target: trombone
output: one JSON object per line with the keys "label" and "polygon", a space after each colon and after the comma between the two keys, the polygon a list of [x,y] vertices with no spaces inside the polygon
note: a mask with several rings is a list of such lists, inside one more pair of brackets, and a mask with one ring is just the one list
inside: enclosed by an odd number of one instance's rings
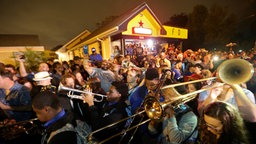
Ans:
{"label": "trombone", "polygon": [[21,135],[26,134],[32,134],[30,135],[37,134],[41,134],[42,130],[38,122],[38,118],[33,118],[28,120],[17,122],[9,124],[10,120],[5,122],[0,122],[0,137],[6,140],[11,140],[21,136]]}
{"label": "trombone", "polygon": [[75,89],[60,85],[58,89],[58,91],[62,90],[66,90],[70,92],[67,93],[67,96],[71,98],[83,100],[82,96],[80,95],[74,95],[74,91],[75,92],[83,94],[92,94],[92,95],[100,97],[100,99],[94,98],[94,101],[97,102],[102,102],[105,96],[106,97],[108,96],[106,95],[99,94],[97,93],[93,93],[89,91],[85,90],[84,91]]}
{"label": "trombone", "polygon": [[93,134],[100,131],[110,127],[130,118],[141,114],[145,112],[149,118],[149,119],[142,122],[132,127],[114,135],[107,139],[99,143],[101,143],[105,142],[121,134],[125,134],[126,132],[138,127],[139,126],[151,120],[161,120],[163,116],[163,109],[167,106],[169,105],[174,106],[187,102],[195,98],[197,94],[211,89],[217,87],[215,86],[214,86],[198,90],[187,94],[181,95],[174,89],[175,87],[190,84],[209,80],[213,80],[218,79],[224,83],[232,85],[240,84],[250,80],[254,72],[254,69],[252,65],[248,61],[241,59],[233,59],[231,60],[227,60],[225,61],[218,67],[217,72],[218,76],[214,77],[197,80],[181,83],[168,85],[161,88],[161,90],[169,89],[173,92],[174,92],[175,97],[164,101],[164,102],[160,103],[156,97],[150,96],[146,97],[143,104],[144,110],[131,116],[114,123],[101,128],[97,130],[92,132],[89,136],[89,141]]}

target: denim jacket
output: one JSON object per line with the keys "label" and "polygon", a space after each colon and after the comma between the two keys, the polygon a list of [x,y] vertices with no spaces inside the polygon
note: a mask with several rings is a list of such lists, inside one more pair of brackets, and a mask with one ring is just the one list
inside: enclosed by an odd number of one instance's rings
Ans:
{"label": "denim jacket", "polygon": [[[197,137],[197,127],[198,121],[197,116],[192,112],[193,111],[183,112],[179,119],[175,118],[177,117],[177,115],[169,118],[164,118],[163,122],[162,123],[162,130],[163,130],[159,137],[159,143],[164,144],[176,144],[185,143],[188,141],[195,141]],[[151,133],[152,131],[154,129],[151,129]]]}

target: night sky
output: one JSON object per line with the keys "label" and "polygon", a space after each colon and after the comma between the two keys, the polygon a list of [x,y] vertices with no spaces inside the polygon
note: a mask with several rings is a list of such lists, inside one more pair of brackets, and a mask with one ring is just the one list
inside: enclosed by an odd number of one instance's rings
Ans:
{"label": "night sky", "polygon": [[231,12],[237,12],[241,13],[243,11],[249,0],[71,0],[0,0],[0,34],[33,34],[38,35],[42,45],[49,49],[50,49],[58,45],[63,45],[86,29],[92,32],[92,31],[96,29],[96,23],[102,21],[107,17],[120,15],[130,9],[144,2],[146,2],[162,23],[166,22],[173,14],[190,13],[195,5],[200,4],[209,7],[214,4],[217,4],[227,8]]}

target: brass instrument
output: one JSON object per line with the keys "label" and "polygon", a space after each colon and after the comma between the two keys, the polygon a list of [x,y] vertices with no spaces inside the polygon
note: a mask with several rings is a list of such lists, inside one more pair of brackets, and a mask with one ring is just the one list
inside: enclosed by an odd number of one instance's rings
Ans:
{"label": "brass instrument", "polygon": [[254,68],[252,64],[245,60],[241,59],[230,59],[232,60],[227,60],[225,61],[219,66],[217,70],[218,72],[218,76],[224,83],[231,84],[240,84],[249,81],[253,75],[254,71]]}
{"label": "brass instrument", "polygon": [[37,118],[36,118],[28,120],[19,122],[15,122],[15,120],[6,120],[2,122],[0,122],[0,137],[4,138],[6,140],[11,140],[21,136],[21,135],[26,134],[30,134],[32,135],[37,134],[41,134],[42,132],[42,130],[40,126],[39,122]]}
{"label": "brass instrument", "polygon": [[245,82],[249,80],[252,76],[254,72],[253,66],[248,62],[242,59],[233,59],[231,60],[227,60],[222,63],[217,69],[218,73],[218,77],[214,77],[202,79],[186,82],[175,84],[168,85],[163,87],[161,87],[161,90],[169,89],[173,94],[174,96],[169,97],[168,96],[164,102],[160,102],[157,98],[150,96],[146,97],[143,104],[144,108],[144,110],[131,116],[114,123],[104,127],[92,132],[88,137],[90,141],[90,139],[94,133],[98,132],[112,126],[129,119],[129,118],[134,117],[141,114],[145,112],[148,115],[149,119],[141,122],[141,123],[114,135],[111,137],[99,143],[101,143],[105,142],[121,134],[125,134],[126,132],[138,127],[139,126],[151,120],[161,120],[163,116],[163,110],[165,107],[170,105],[174,107],[186,102],[187,102],[195,98],[197,94],[211,89],[215,87],[210,87],[202,89],[186,94],[182,95],[177,92],[174,88],[174,87],[201,82],[211,80],[219,79],[223,82],[232,85],[240,84]]}
{"label": "brass instrument", "polygon": [[[149,94],[150,95],[146,95],[146,97],[141,104],[140,108],[143,104],[144,106],[145,101],[147,97],[151,97],[155,99],[159,99],[159,96],[158,96],[161,90],[161,88],[166,80],[167,76],[167,73],[163,73],[165,74],[161,75],[159,84],[158,85],[154,93],[153,93],[154,95],[153,96]],[[135,129],[132,134],[132,136],[129,141],[128,143],[130,143],[132,141],[133,137],[137,131],[138,130],[138,126],[137,126],[133,128],[135,128]],[[126,130],[124,131],[127,131],[128,129],[132,129],[130,128],[133,121],[134,121],[135,117],[134,116]],[[139,123],[142,123],[144,117],[142,115],[139,121]],[[126,134],[126,132],[125,132],[119,142],[120,143],[122,141]]]}
{"label": "brass instrument", "polygon": [[60,85],[58,89],[58,91],[62,90],[66,90],[70,92],[67,93],[67,96],[71,98],[83,100],[82,96],[80,95],[74,95],[74,91],[75,92],[83,94],[92,94],[92,95],[100,97],[100,99],[98,99],[94,98],[94,101],[97,102],[102,102],[105,96],[106,97],[108,96],[100,94],[94,93],[93,93],[89,91],[84,90],[84,91],[71,88],[63,86]]}
{"label": "brass instrument", "polygon": [[56,93],[56,86],[52,85],[45,85],[47,86],[42,86],[40,92],[48,90],[54,93]]}
{"label": "brass instrument", "polygon": [[[163,90],[169,88],[173,89],[174,87],[183,85],[190,84],[207,80],[217,79],[218,78],[223,82],[230,85],[239,84],[243,83],[249,80],[250,80],[253,75],[254,71],[252,64],[251,64],[245,60],[241,59],[233,59],[231,60],[227,60],[225,61],[219,66],[217,70],[218,74],[218,77],[215,77],[203,79],[192,81],[165,86],[161,88]],[[183,95],[176,94],[179,96],[172,97],[168,100],[162,103],[160,103],[157,99],[150,97],[145,99],[144,108],[146,112],[150,119],[154,120],[158,120],[162,118],[163,114],[163,109],[168,105],[173,105],[175,102],[177,106],[177,101],[179,101],[178,104],[183,103],[187,101],[189,101],[195,98],[196,94],[197,94],[211,89],[215,87],[208,87],[210,88],[201,89],[197,91]]]}

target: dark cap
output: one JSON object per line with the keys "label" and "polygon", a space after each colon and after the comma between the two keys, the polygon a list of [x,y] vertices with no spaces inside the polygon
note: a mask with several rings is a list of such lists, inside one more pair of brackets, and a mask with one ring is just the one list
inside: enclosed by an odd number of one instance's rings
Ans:
{"label": "dark cap", "polygon": [[126,100],[128,96],[128,90],[129,92],[128,87],[129,86],[125,83],[117,81],[113,81],[115,82],[112,82],[112,86],[114,86],[117,91],[121,94],[121,98],[124,102]]}
{"label": "dark cap", "polygon": [[148,80],[152,80],[158,78],[159,78],[159,74],[157,69],[155,68],[148,68],[145,74],[145,78]]}
{"label": "dark cap", "polygon": [[77,56],[76,57],[75,55],[74,60],[78,60],[83,59],[81,57]]}
{"label": "dark cap", "polygon": [[196,67],[203,69],[203,66],[201,64],[197,63],[193,66]]}

